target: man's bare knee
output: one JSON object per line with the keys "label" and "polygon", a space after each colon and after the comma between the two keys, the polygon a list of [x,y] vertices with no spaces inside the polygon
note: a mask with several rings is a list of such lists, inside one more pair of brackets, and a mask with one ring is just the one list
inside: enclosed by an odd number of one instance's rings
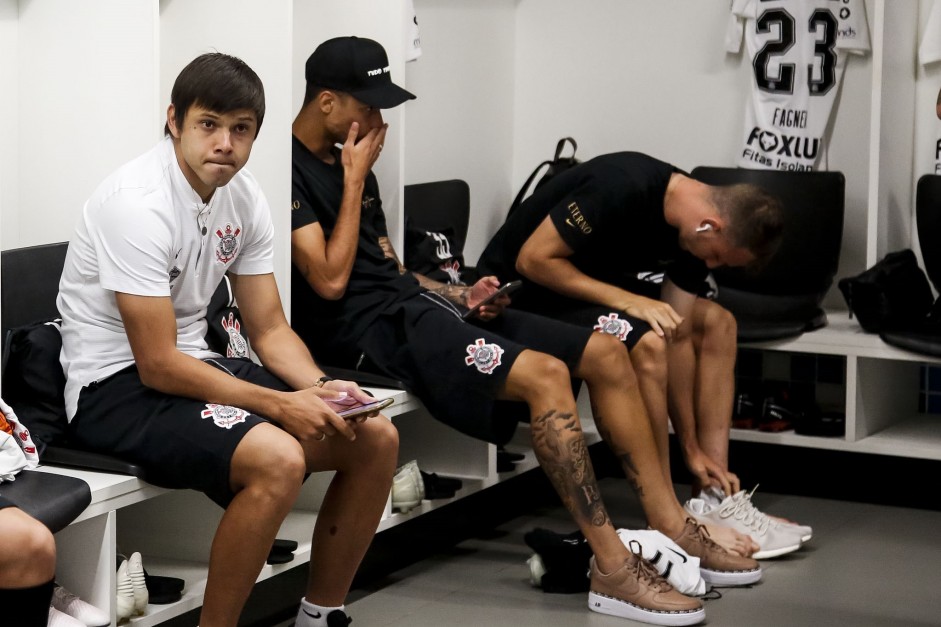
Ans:
{"label": "man's bare knee", "polygon": [[614,336],[602,333],[594,333],[589,340],[576,374],[587,382],[589,386],[605,383],[622,387],[634,388],[637,383],[634,365],[625,345]]}
{"label": "man's bare knee", "polygon": [[277,498],[288,496],[299,489],[307,469],[304,452],[299,442],[287,433],[271,425],[258,425],[247,433],[238,446],[233,456],[231,473],[233,486],[237,490],[251,485],[263,487]]}
{"label": "man's bare knee", "polygon": [[357,438],[355,443],[357,451],[357,460],[353,463],[360,464],[364,462],[394,467],[397,460],[399,444],[399,434],[393,423],[385,417],[375,417],[368,419],[357,428]]}
{"label": "man's bare knee", "polygon": [[700,336],[703,341],[721,344],[735,344],[737,336],[737,323],[733,314],[719,304],[706,300],[696,306],[702,308],[700,317],[701,324],[696,325],[696,334]]}
{"label": "man's bare knee", "polygon": [[513,366],[507,381],[507,388],[511,396],[517,396],[532,406],[537,403],[544,402],[558,397],[561,391],[570,398],[572,396],[570,384],[571,374],[566,364],[559,359],[545,353],[529,350],[520,354]]}
{"label": "man's bare knee", "polygon": [[634,369],[639,377],[643,377],[659,381],[666,382],[668,367],[666,341],[655,333],[649,332],[644,334],[631,351],[630,356]]}

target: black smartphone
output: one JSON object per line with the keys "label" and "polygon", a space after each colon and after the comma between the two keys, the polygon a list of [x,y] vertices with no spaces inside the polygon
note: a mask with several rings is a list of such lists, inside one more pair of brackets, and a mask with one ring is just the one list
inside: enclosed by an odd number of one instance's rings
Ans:
{"label": "black smartphone", "polygon": [[482,307],[490,304],[500,296],[504,294],[508,295],[520,287],[522,284],[522,280],[515,280],[504,284],[497,290],[474,307],[463,314],[461,318],[467,319],[477,314]]}
{"label": "black smartphone", "polygon": [[389,406],[394,402],[394,398],[388,398],[352,407],[337,411],[338,415],[346,420],[353,419],[365,414],[376,412]]}

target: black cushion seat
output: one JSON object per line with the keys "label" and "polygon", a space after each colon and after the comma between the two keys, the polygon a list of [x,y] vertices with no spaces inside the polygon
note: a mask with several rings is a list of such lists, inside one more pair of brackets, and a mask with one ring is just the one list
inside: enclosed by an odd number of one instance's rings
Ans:
{"label": "black cushion seat", "polygon": [[719,267],[712,272],[718,288],[717,301],[736,317],[739,342],[776,340],[795,336],[826,326],[827,320],[821,304],[832,284],[838,268],[843,231],[845,178],[841,172],[795,172],[702,166],[691,171],[692,178],[714,185],[752,184],[762,188],[780,200],[785,214],[782,240],[778,251],[765,267],[756,273],[743,268]]}
{"label": "black cushion seat", "polygon": [[[937,291],[941,291],[941,248],[938,244],[941,239],[941,175],[928,174],[921,177],[918,182],[916,193],[916,216],[918,237],[926,273]],[[937,357],[941,357],[941,297],[935,303],[927,320],[914,328],[880,332],[881,339],[886,343],[915,353]]]}

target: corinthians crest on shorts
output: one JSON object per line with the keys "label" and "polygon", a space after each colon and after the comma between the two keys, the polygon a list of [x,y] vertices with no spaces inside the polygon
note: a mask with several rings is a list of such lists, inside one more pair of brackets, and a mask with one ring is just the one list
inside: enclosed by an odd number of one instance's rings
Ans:
{"label": "corinthians crest on shorts", "polygon": [[483,338],[478,338],[474,344],[467,346],[467,350],[468,356],[464,358],[467,366],[474,365],[482,373],[487,374],[491,374],[495,368],[501,364],[501,357],[504,351],[502,348],[495,344],[487,344]]}
{"label": "corinthians crest on shorts", "polygon": [[606,316],[604,315],[599,316],[598,323],[593,328],[593,330],[616,336],[619,340],[624,341],[633,329],[632,325],[626,320],[619,318],[617,313],[612,313]]}
{"label": "corinthians crest on shorts", "polygon": [[213,422],[218,426],[227,429],[231,429],[234,425],[244,422],[249,413],[242,409],[231,406],[215,404],[206,404],[206,408],[200,412],[203,419],[212,418]]}
{"label": "corinthians crest on shorts", "polygon": [[230,224],[226,224],[225,229],[216,229],[216,235],[219,239],[216,245],[216,254],[217,258],[221,263],[226,264],[233,260],[237,254],[239,246],[239,237],[241,230],[239,226],[234,227]]}

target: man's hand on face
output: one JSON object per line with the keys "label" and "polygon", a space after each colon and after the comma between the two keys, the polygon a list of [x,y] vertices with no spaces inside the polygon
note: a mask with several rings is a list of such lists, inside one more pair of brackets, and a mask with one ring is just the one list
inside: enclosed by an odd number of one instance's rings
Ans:
{"label": "man's hand on face", "polygon": [[359,138],[359,131],[360,127],[358,122],[352,122],[342,152],[341,160],[347,180],[353,180],[357,182],[363,182],[380,155],[388,126],[387,124],[371,130]]}

